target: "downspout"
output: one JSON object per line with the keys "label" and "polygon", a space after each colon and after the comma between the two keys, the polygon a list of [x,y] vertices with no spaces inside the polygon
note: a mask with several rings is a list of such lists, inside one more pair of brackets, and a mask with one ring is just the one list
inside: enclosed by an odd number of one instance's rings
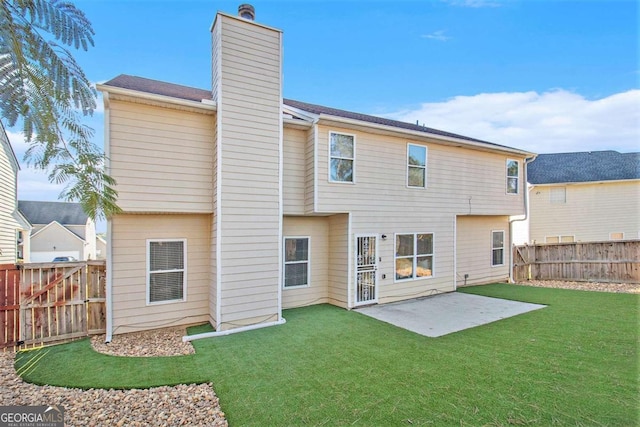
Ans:
{"label": "downspout", "polygon": [[266,323],[261,323],[232,329],[223,331],[216,331],[204,333],[193,335],[187,335],[182,337],[182,342],[187,342],[199,339],[208,338],[219,337],[242,332],[274,326],[285,324],[286,322],[285,318],[280,317],[280,320],[275,321]]}
{"label": "downspout", "polygon": [[[529,188],[527,187],[524,192],[523,198],[524,208],[524,218],[510,219],[509,222],[509,283],[514,283],[513,274],[513,222],[519,222],[526,221],[529,216]],[[525,159],[523,173],[525,184],[527,184],[527,167],[528,163],[532,162],[538,156],[537,155]]]}
{"label": "downspout", "polygon": [[[113,246],[112,241],[112,218],[107,218],[106,253],[106,296],[105,294],[106,321],[105,342],[108,343],[112,341],[113,327],[113,313],[112,280],[113,274],[112,261],[113,257],[112,250]],[[109,158],[110,150],[110,121],[109,92],[103,92],[105,125],[104,130],[105,173],[110,174],[110,162]]]}

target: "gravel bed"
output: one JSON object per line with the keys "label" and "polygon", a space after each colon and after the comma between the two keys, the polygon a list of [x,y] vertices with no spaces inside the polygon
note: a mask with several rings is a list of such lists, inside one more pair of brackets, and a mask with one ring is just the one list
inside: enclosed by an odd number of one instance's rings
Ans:
{"label": "gravel bed", "polygon": [[[14,352],[0,353],[0,406],[19,405],[59,405],[65,408],[65,426],[207,426],[224,427],[229,426],[211,384],[167,386],[147,389],[117,390],[92,389],[88,390],[47,386],[39,386],[27,383],[17,376],[13,365]],[[96,351],[119,356],[166,356],[190,354],[195,353],[191,343],[183,343],[181,339],[185,332],[185,328],[175,328],[114,336],[110,344],[104,344],[104,335],[93,337],[91,341]]]}
{"label": "gravel bed", "polygon": [[640,293],[640,284],[620,283],[571,282],[547,280],[531,280],[518,283],[517,284],[521,285],[542,287],[567,289],[593,291],[619,293]]}
{"label": "gravel bed", "polygon": [[92,347],[97,351],[101,353],[118,356],[150,357],[159,356],[174,356],[194,354],[195,350],[190,342],[182,342],[182,337],[186,334],[186,330],[183,326],[176,328],[172,328],[153,330],[142,332],[115,335],[110,343],[105,344],[105,335],[96,335],[91,338]]}

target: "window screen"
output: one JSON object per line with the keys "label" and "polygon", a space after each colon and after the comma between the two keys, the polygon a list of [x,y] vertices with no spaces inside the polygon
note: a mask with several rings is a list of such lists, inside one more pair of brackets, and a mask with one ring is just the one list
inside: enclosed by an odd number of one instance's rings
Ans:
{"label": "window screen", "polygon": [[149,253],[149,303],[180,300],[184,300],[185,276],[185,248],[186,242],[182,240],[174,241],[150,241],[148,249]]}

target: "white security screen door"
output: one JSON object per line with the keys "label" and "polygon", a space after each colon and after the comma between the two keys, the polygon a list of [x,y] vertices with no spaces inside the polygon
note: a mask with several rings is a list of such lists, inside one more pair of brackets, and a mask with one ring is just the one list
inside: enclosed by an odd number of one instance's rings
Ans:
{"label": "white security screen door", "polygon": [[356,248],[355,252],[356,260],[355,301],[355,305],[369,304],[377,301],[377,264],[378,260],[377,253],[377,235],[362,235],[356,237]]}

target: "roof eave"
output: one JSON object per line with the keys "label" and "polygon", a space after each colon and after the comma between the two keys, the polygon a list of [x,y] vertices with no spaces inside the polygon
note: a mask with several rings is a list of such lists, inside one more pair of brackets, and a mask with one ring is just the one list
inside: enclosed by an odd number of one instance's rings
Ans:
{"label": "roof eave", "polygon": [[198,110],[202,110],[209,113],[217,111],[217,107],[213,100],[209,100],[195,101],[163,95],[156,94],[104,84],[96,85],[97,90],[118,96],[134,98],[149,101],[147,102],[163,105],[169,105],[193,108]]}
{"label": "roof eave", "polygon": [[561,186],[570,185],[577,185],[596,184],[617,183],[636,182],[640,182],[640,178],[634,178],[630,179],[605,180],[589,181],[574,181],[566,182],[540,183],[535,184],[528,182],[529,185],[534,186],[552,186],[563,185]]}
{"label": "roof eave", "polygon": [[398,133],[422,138],[435,139],[444,144],[454,146],[465,147],[485,151],[507,153],[527,158],[537,157],[537,154],[526,151],[508,147],[494,145],[441,135],[425,131],[418,131],[409,129],[405,129],[393,126],[385,125],[359,120],[330,115],[324,113],[319,115],[320,121],[327,121],[350,125],[354,125],[367,127],[387,132]]}

